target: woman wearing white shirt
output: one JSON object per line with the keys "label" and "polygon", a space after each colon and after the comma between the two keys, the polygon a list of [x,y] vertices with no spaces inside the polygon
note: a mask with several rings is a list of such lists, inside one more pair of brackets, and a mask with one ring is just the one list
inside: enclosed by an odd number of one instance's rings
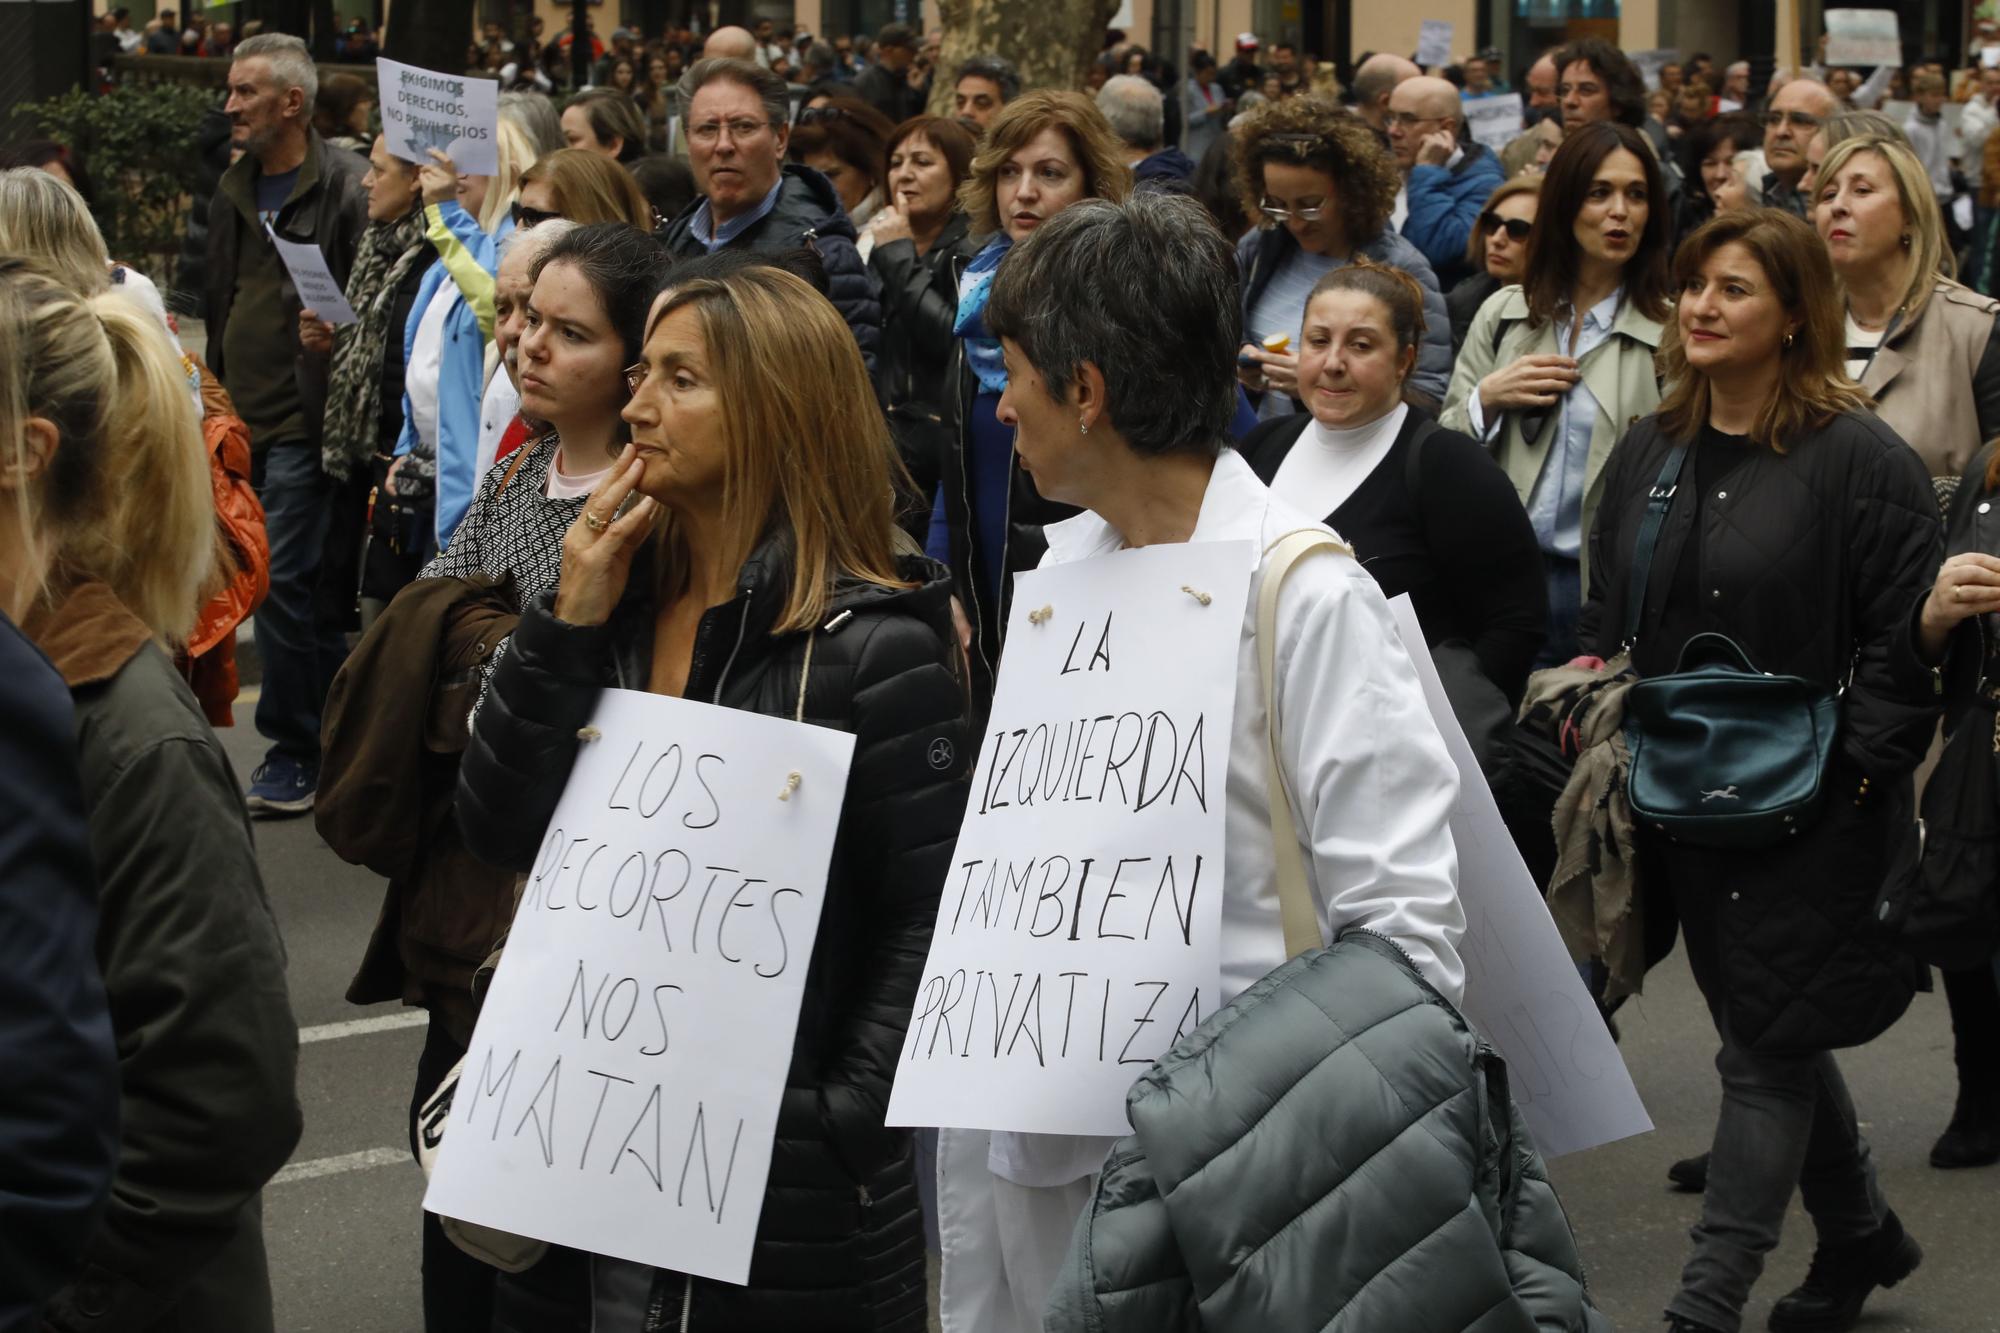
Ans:
{"label": "woman wearing white shirt", "polygon": [[[1261,553],[1284,534],[1317,525],[1278,502],[1239,455],[1222,447],[1234,406],[1236,274],[1231,251],[1198,203],[1142,191],[1123,204],[1089,200],[1066,209],[1018,244],[996,279],[985,316],[1004,353],[1009,379],[998,417],[1015,431],[1019,459],[1041,496],[1090,511],[1047,528],[1050,566],[1165,542],[1250,540]],[[1321,550],[1293,566],[1278,602],[1275,699],[1280,715],[1280,761],[1324,932],[1363,926],[1395,941],[1439,992],[1456,1003],[1464,988],[1456,855],[1448,823],[1458,784],[1380,590],[1353,556]],[[950,1333],[1009,1333],[1041,1328],[1041,1310],[1109,1140],[1068,1136],[946,1131],[940,1149],[944,1328]],[[1220,955],[1225,1003],[1284,961],[1266,777],[1266,687],[1257,660],[1254,583],[1239,640],[1237,693],[1228,769]]]}

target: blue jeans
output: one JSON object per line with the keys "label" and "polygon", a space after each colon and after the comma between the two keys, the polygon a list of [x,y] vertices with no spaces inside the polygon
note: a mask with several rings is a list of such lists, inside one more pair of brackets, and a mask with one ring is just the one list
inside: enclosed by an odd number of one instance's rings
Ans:
{"label": "blue jeans", "polygon": [[270,592],[254,616],[253,631],[262,666],[261,693],[254,712],[257,731],[271,743],[270,755],[282,755],[313,768],[319,762],[321,712],[332,680],[347,652],[345,636],[327,615],[320,580],[331,515],[333,484],[321,468],[319,446],[306,440],[276,441],[255,455],[253,481],[265,511],[270,550]]}
{"label": "blue jeans", "polygon": [[1566,664],[1579,654],[1578,627],[1581,605],[1580,565],[1578,561],[1544,552],[1549,606],[1549,634],[1534,665],[1537,670]]}

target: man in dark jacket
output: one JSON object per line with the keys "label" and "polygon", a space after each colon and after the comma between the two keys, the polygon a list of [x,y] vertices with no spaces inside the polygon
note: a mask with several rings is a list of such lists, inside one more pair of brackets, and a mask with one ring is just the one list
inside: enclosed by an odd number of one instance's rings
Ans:
{"label": "man in dark jacket", "polygon": [[785,82],[748,60],[710,59],[696,63],[686,80],[690,160],[702,198],[667,225],[661,241],[670,254],[680,260],[735,247],[769,252],[807,247],[819,253],[830,282],[829,296],[852,332],[870,370],[874,371],[882,320],[877,286],[855,248],[855,232],[831,184],[820,173],[783,162],[789,135]]}
{"label": "man in dark jacket", "polygon": [[365,162],[357,155],[330,150],[311,125],[318,75],[300,38],[265,33],[239,44],[229,74],[228,114],[232,141],[244,154],[224,175],[210,208],[207,265],[208,361],[229,391],[252,435],[255,483],[265,508],[270,542],[270,594],[253,622],[265,676],[255,724],[271,746],[246,798],[253,815],[298,815],[310,809],[317,782],[321,706],[346,650],[335,596],[316,614],[323,547],[328,546],[332,484],[321,469],[319,437],[324,404],[303,390],[298,371],[300,299],[267,230],[289,241],[316,246],[335,280],[345,285],[366,220]]}
{"label": "man in dark jacket", "polygon": [[1165,109],[1163,93],[1147,79],[1136,75],[1118,75],[1109,79],[1096,95],[1099,109],[1128,151],[1128,164],[1132,167],[1136,186],[1191,194],[1191,183],[1195,162],[1174,145],[1164,145]]}
{"label": "man in dark jacket", "polygon": [[870,64],[854,82],[854,94],[880,111],[895,125],[922,112],[926,98],[922,91],[910,82],[910,70],[918,55],[918,39],[906,24],[890,23],[879,29],[875,46],[875,63]]}
{"label": "man in dark jacket", "polygon": [[0,1137],[0,1328],[33,1327],[44,1299],[69,1277],[110,1185],[117,1146],[118,1070],[104,987],[95,962],[96,898],[69,694],[51,664],[0,613],[0,1068],[6,1071],[4,1137]]}
{"label": "man in dark jacket", "polygon": [[1464,121],[1458,90],[1445,79],[1422,76],[1397,84],[1389,99],[1388,130],[1392,153],[1405,181],[1399,199],[1397,229],[1423,253],[1436,273],[1441,288],[1447,292],[1472,271],[1467,244],[1490,195],[1502,182],[1504,174],[1494,153],[1476,142],[1460,142]]}

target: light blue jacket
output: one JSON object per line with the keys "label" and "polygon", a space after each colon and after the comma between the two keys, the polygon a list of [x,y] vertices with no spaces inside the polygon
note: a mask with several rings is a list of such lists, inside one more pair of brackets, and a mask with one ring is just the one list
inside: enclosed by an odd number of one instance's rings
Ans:
{"label": "light blue jacket", "polygon": [[[406,367],[425,311],[442,282],[454,281],[459,291],[446,318],[438,387],[438,422],[435,461],[435,530],[438,549],[443,549],[469,507],[480,478],[475,475],[484,377],[484,351],[494,323],[494,285],[498,241],[514,227],[511,218],[504,218],[490,237],[455,200],[426,206],[427,234],[440,253],[441,262],[431,267],[421,282],[403,335]],[[419,447],[407,387],[404,396],[404,426],[395,451],[399,457],[413,453]]]}

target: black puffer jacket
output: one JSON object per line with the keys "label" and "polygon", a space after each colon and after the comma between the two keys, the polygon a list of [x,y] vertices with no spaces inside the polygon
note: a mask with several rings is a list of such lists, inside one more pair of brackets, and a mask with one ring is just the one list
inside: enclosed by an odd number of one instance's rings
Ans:
{"label": "black puffer jacket", "polygon": [[[876,283],[855,247],[856,232],[831,184],[817,171],[793,164],[783,166],[782,187],[772,211],[739,234],[724,247],[765,252],[810,248],[820,255],[830,282],[829,297],[853,333],[872,375],[875,370],[881,342],[883,311]],[[692,222],[705,200],[698,198],[658,234],[661,243],[675,259],[697,258],[707,251],[692,233]]]}
{"label": "black puffer jacket", "polygon": [[[1853,675],[1842,698],[1840,739],[1824,813],[1807,834],[1767,851],[1723,853],[1688,847],[1656,848],[1646,867],[1672,886],[1687,932],[1690,958],[1712,1005],[1725,998],[1735,1039],[1761,1051],[1819,1051],[1867,1041],[1902,1012],[1922,970],[1870,928],[1871,909],[1891,861],[1911,828],[1912,774],[1926,753],[1941,708],[1938,677],[1918,658],[1914,620],[1942,559],[1942,525],[1923,464],[1908,446],[1871,414],[1843,415],[1780,453],[1760,447],[1701,501],[1699,534],[1694,534],[1695,506],[1676,502],[1662,531],[1638,632],[1642,645],[1657,631],[1675,586],[1674,571],[1691,536],[1698,541],[1698,629],[1728,633],[1762,671],[1800,676],[1837,690]],[[1652,415],[1630,429],[1607,464],[1591,547],[1591,589],[1580,623],[1580,642],[1609,658],[1623,636],[1634,545],[1650,492],[1673,444]],[[1693,458],[1679,481],[1683,498],[1693,493]]]}
{"label": "black puffer jacket", "polygon": [[917,523],[906,525],[920,543],[924,537],[955,410],[954,384],[950,378],[959,275],[977,248],[970,240],[968,218],[955,212],[929,249],[920,257],[912,240],[895,240],[875,246],[868,262],[882,292],[883,326],[875,379],[901,455],[914,484]]}
{"label": "black puffer jacket", "polygon": [[[804,707],[805,721],[854,733],[857,743],[810,965],[747,1288],[659,1271],[644,1298],[644,1329],[815,1330],[922,1330],[926,1315],[925,1257],[907,1132],[883,1127],[889,1091],[966,798],[966,690],[958,674],[947,587],[929,561],[913,560],[903,572],[920,586],[904,591],[857,583],[842,587],[815,644]],[[644,688],[649,678],[656,607],[650,549],[636,560],[626,596],[606,626],[576,628],[554,618],[552,593],[530,605],[494,675],[461,766],[457,812],[469,848],[510,868],[528,869],[575,760],[576,736],[603,687]],[[788,590],[792,563],[786,540],[773,537],[744,564],[735,600],[707,612],[700,623],[685,697],[786,719],[796,710],[807,635],[769,632]]]}

